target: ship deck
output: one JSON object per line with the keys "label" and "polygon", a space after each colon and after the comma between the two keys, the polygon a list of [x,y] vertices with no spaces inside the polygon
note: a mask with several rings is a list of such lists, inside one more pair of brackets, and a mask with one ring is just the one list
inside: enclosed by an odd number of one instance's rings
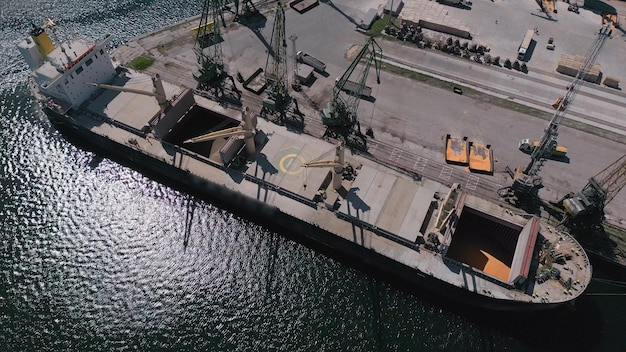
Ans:
{"label": "ship deck", "polygon": [[[298,134],[264,120],[259,120],[257,128],[263,131],[256,155],[249,157],[244,167],[237,170],[222,166],[215,157],[216,149],[224,144],[225,140],[213,142],[205,153],[182,147],[180,133],[191,136],[201,134],[196,121],[186,121],[192,130],[177,131],[176,136],[161,135],[160,140],[150,133],[143,135],[136,133],[151,122],[159,107],[152,97],[128,99],[126,93],[104,92],[90,105],[91,109],[118,123],[113,124],[108,120],[80,119],[78,123],[95,133],[207,181],[279,209],[287,215],[318,227],[357,245],[452,285],[486,296],[509,301],[534,302],[557,302],[570,300],[572,293],[564,294],[562,285],[558,281],[550,280],[537,286],[531,284],[524,290],[512,289],[511,272],[518,272],[533,254],[534,246],[528,239],[534,233],[530,230],[521,231],[529,222],[527,218],[514,214],[494,203],[468,195],[447,254],[429,250],[424,244],[425,237],[432,228],[440,202],[450,191],[450,186],[423,178],[417,179],[357,155],[346,155],[346,160],[358,173],[353,180],[344,180],[340,191],[334,191],[329,176],[330,168],[303,168],[301,164],[314,160],[333,159],[335,145],[304,134]],[[195,95],[195,108],[207,109],[223,117],[223,121],[216,119],[215,124],[225,125],[242,119],[239,111],[225,108],[210,100]],[[574,257],[577,267],[587,266],[585,255]],[[206,118],[206,114],[195,112],[186,118],[194,120]],[[534,229],[544,237],[556,236],[552,232]],[[584,285],[591,278],[571,276]],[[582,250],[573,241],[570,255]],[[167,87],[168,99],[180,92]],[[484,214],[495,220],[479,223]],[[186,117],[173,116],[174,124]],[[175,124],[168,132],[176,131]],[[540,289],[543,295],[533,294]],[[321,193],[325,195],[321,200],[317,198]],[[130,128],[120,128],[120,123]],[[569,271],[561,270],[564,275]]]}
{"label": "ship deck", "polygon": [[[105,116],[109,118],[120,122],[136,130],[141,130],[154,116],[160,112],[160,108],[155,102],[155,98],[151,96],[105,89],[102,89],[100,94],[87,105],[87,110],[99,116]],[[152,80],[148,77],[143,75],[132,76],[116,77],[114,81],[110,83],[111,85],[140,90],[148,92],[152,92],[153,88]],[[181,93],[181,88],[163,81],[163,84],[166,94],[170,98]]]}

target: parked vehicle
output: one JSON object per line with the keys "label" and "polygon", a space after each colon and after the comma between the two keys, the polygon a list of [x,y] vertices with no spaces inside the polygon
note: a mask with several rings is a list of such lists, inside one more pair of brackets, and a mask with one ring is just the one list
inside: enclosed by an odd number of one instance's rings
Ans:
{"label": "parked vehicle", "polygon": [[529,29],[526,34],[521,44],[518,49],[518,60],[523,61],[526,57],[528,48],[529,48],[532,41],[533,35],[535,34],[535,30],[533,29]]}
{"label": "parked vehicle", "polygon": [[298,61],[306,64],[312,67],[319,72],[325,72],[326,68],[326,64],[320,60],[314,57],[307,53],[300,51],[297,52],[297,57]]}

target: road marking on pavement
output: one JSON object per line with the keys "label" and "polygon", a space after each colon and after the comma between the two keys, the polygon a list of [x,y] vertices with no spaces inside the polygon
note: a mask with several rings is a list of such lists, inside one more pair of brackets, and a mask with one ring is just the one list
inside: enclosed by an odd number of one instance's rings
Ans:
{"label": "road marking on pavement", "polygon": [[414,169],[420,172],[423,172],[425,168],[428,161],[427,159],[420,156],[421,157],[418,157],[413,167],[413,169]]}
{"label": "road marking on pavement", "polygon": [[469,175],[468,178],[467,185],[466,183],[466,188],[473,191],[474,189],[475,191],[480,180],[480,178],[474,175]]}
{"label": "road marking on pavement", "polygon": [[394,148],[389,156],[389,159],[397,163],[400,159],[401,153],[402,155],[402,150],[395,148]]}
{"label": "road marking on pavement", "polygon": [[368,149],[369,153],[372,154],[376,151],[379,145],[380,144],[376,143],[374,144],[369,148]]}
{"label": "road marking on pavement", "polygon": [[452,174],[453,170],[451,167],[445,166],[444,167],[443,166],[439,175],[439,178],[446,180],[446,181],[449,180]]}

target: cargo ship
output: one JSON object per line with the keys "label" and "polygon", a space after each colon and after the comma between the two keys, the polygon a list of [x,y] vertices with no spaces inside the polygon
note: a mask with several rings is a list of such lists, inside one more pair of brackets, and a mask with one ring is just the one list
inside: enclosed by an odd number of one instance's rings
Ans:
{"label": "cargo ship", "polygon": [[407,284],[462,303],[497,310],[537,310],[551,308],[573,301],[582,294],[590,283],[592,270],[587,254],[573,237],[546,224],[539,217],[515,211],[503,205],[468,193],[458,184],[446,184],[388,166],[357,154],[349,154],[344,146],[294,132],[262,119],[247,108],[224,107],[201,92],[175,85],[123,66],[113,60],[107,51],[110,35],[94,43],[79,39],[59,41],[54,23],[49,20],[31,31],[29,36],[18,44],[18,48],[31,70],[29,86],[50,121],[60,128],[91,143],[119,161],[172,180],[201,195],[249,215],[288,229],[293,237],[320,244],[343,256],[383,271]]}

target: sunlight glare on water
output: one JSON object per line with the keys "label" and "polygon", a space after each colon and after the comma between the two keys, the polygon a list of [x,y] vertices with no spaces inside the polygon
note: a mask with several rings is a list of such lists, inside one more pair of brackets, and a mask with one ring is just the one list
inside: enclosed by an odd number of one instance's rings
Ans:
{"label": "sunlight glare on water", "polygon": [[[34,24],[52,17],[70,35],[84,36],[93,40],[112,33],[116,46],[128,39],[199,14],[201,1],[145,1],[2,0],[0,50],[0,192],[0,351],[191,350],[232,351],[394,351],[427,350],[469,351],[534,350],[562,345],[540,334],[541,344],[528,337],[541,322],[522,317],[518,323],[501,314],[490,320],[481,312],[452,307],[431,297],[395,286],[355,264],[330,257],[182,191],[156,181],[129,167],[103,157],[88,147],[76,146],[52,127],[30,95],[27,85],[27,68],[15,47]],[[581,310],[560,312],[564,322],[585,320],[597,324],[597,313],[587,313],[594,302],[583,302]],[[582,346],[578,340],[564,346]]]}

